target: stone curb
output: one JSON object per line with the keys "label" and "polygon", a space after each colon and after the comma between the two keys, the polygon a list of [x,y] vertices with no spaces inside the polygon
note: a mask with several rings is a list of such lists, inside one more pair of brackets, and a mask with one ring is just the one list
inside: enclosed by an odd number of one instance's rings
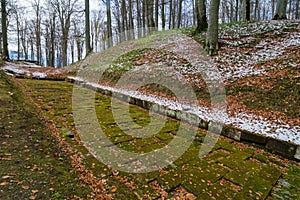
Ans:
{"label": "stone curb", "polygon": [[[228,125],[224,125],[220,123],[213,121],[206,121],[198,116],[194,114],[187,111],[172,110],[164,106],[155,103],[129,96],[125,94],[114,92],[113,96],[119,100],[128,103],[135,105],[148,110],[151,108],[152,111],[169,117],[175,119],[182,121],[199,128],[208,130],[214,133],[220,133],[220,128],[222,128],[221,135],[232,139],[237,141],[257,144],[273,152],[283,156],[287,158],[292,159],[300,160],[300,146],[298,145],[272,138],[261,135],[244,130]],[[75,80],[70,77],[66,77],[66,81],[80,86],[100,93],[108,96],[112,96],[112,91],[107,90],[100,88],[87,84],[83,81]]]}

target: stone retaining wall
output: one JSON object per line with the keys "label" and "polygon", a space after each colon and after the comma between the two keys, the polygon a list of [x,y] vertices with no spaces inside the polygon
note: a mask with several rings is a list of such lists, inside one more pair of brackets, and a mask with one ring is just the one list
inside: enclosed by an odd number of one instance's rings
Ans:
{"label": "stone retaining wall", "polygon": [[[281,155],[287,158],[292,159],[300,160],[300,146],[295,144],[265,136],[254,133],[231,126],[227,125],[219,124],[218,122],[210,121],[206,121],[202,119],[198,116],[192,113],[186,111],[172,110],[164,106],[155,103],[129,96],[125,94],[114,92],[114,97],[118,99],[127,103],[133,104],[148,110],[150,109],[155,112],[187,123],[198,127],[202,129],[210,130],[212,132],[221,128],[218,127],[222,127],[221,135],[225,136],[234,140],[243,142],[254,143],[264,147],[269,150],[273,152]],[[83,81],[75,80],[68,76],[65,81],[79,85],[83,87],[100,93],[106,95],[111,96],[113,91],[106,90],[87,84]]]}

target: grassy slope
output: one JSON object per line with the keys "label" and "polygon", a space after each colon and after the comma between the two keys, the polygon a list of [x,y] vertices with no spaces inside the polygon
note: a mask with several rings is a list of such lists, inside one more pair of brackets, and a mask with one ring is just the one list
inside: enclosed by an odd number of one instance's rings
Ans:
{"label": "grassy slope", "polygon": [[[283,57],[271,59],[267,61],[259,60],[254,64],[257,70],[270,68],[266,74],[251,75],[232,81],[225,81],[227,96],[238,99],[237,106],[259,112],[278,112],[289,118],[300,118],[299,112],[300,88],[299,82],[300,80],[299,66],[294,64],[299,64],[299,56],[300,50],[296,47],[286,48]],[[162,42],[170,35],[175,33],[175,31],[166,31],[156,33],[152,36],[143,38],[136,41],[123,42],[120,46],[114,47],[107,52],[114,52],[121,49],[123,53],[118,53],[113,60],[112,65],[106,69],[101,77],[100,82],[105,82],[105,84],[115,84],[123,74],[144,64],[153,64],[162,63],[166,67],[172,66],[172,62],[177,62],[178,66],[189,65],[188,60],[184,60],[178,55],[165,49],[149,48],[147,46]],[[254,47],[261,42],[280,41],[285,38],[289,33],[298,33],[297,23],[286,22],[283,30],[278,30],[277,24],[268,25],[268,22],[261,23],[243,23],[227,24],[221,26],[221,48],[218,55],[212,58],[221,58],[231,55],[233,56],[235,52],[248,55],[257,51]],[[209,95],[207,90],[203,84],[199,87],[199,82],[203,82],[202,77],[196,74],[187,74],[186,76],[189,80],[199,99],[209,101]],[[141,89],[156,93],[166,95],[172,95],[167,88],[163,88],[156,85],[149,85]],[[228,57],[222,64],[232,66],[230,70],[236,70],[235,62],[239,63],[239,60],[233,61]],[[200,44],[203,39],[203,34],[193,36]],[[193,28],[183,29],[183,33],[189,35],[193,32]],[[243,62],[245,62],[242,57],[237,57]],[[103,57],[101,52],[99,58]],[[288,63],[295,63],[291,65]]]}

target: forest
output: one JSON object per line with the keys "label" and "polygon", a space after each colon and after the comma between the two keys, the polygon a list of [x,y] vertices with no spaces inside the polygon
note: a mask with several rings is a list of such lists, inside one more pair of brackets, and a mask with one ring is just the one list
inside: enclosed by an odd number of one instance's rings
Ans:
{"label": "forest", "polygon": [[209,54],[213,54],[218,48],[218,23],[232,23],[242,21],[255,21],[277,19],[299,19],[299,0],[176,0],[109,0],[105,1],[97,0],[87,1],[79,0],[31,0],[22,2],[15,0],[1,0],[2,37],[1,51],[4,58],[9,59],[9,49],[13,52],[16,60],[33,60],[41,65],[60,68],[83,59],[89,52],[99,52],[124,41],[140,38],[159,30],[174,29],[195,26],[195,34],[207,31],[205,48]]}

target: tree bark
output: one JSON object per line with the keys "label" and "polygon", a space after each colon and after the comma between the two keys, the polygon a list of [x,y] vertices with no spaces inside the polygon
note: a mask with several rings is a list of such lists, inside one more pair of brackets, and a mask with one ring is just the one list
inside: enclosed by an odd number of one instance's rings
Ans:
{"label": "tree bark", "polygon": [[106,5],[107,21],[107,46],[108,48],[112,46],[113,46],[112,33],[111,15],[111,11],[110,0],[108,0],[106,1]]}
{"label": "tree bark", "polygon": [[162,0],[161,12],[162,26],[162,30],[165,30],[165,24],[166,26],[165,21],[165,0]]}
{"label": "tree bark", "polygon": [[85,40],[86,46],[86,56],[87,56],[91,53],[92,49],[91,51],[90,38],[90,19],[89,4],[89,0],[85,0],[85,32],[86,36]]}
{"label": "tree bark", "polygon": [[235,21],[237,22],[239,18],[238,13],[239,15],[239,0],[236,0],[235,13]]}
{"label": "tree bark", "polygon": [[286,13],[287,5],[287,0],[277,0],[277,5],[275,14],[273,18],[274,20],[278,20],[287,19]]}
{"label": "tree bark", "polygon": [[130,40],[134,39],[134,22],[132,8],[133,4],[132,6],[132,0],[127,1],[129,2],[129,14],[128,12],[129,16],[129,24],[128,22],[129,28],[129,33],[128,31],[129,36],[128,39]]}
{"label": "tree bark", "polygon": [[137,20],[137,28],[138,38],[142,37],[142,30],[143,24],[142,26],[142,21],[141,16],[142,18],[141,14],[142,16],[140,5],[141,0],[139,1],[140,0],[136,0],[136,4]]}
{"label": "tree bark", "polygon": [[250,0],[243,0],[242,3],[242,20],[247,21],[251,20],[250,19],[250,7],[251,9],[250,4]]}
{"label": "tree bark", "polygon": [[155,0],[155,30],[158,30],[158,26],[159,18],[158,20],[159,12],[159,0]]}
{"label": "tree bark", "polygon": [[178,17],[177,24],[177,28],[180,28],[181,24],[182,10],[182,6],[183,0],[179,0],[178,11]]}
{"label": "tree bark", "polygon": [[7,31],[7,19],[6,4],[6,0],[1,0],[1,14],[2,30],[2,46],[3,44],[2,51],[2,56],[4,60],[9,60],[8,44]]}
{"label": "tree bark", "polygon": [[173,0],[170,0],[169,5],[169,19],[168,17],[169,21],[169,29],[173,28],[172,27],[172,20],[173,8],[174,10],[173,5]]}
{"label": "tree bark", "polygon": [[220,0],[212,0],[211,3],[209,12],[210,14],[208,29],[206,37],[205,49],[208,53],[209,55],[213,55],[218,49],[219,48],[218,43],[218,26],[219,10]]}
{"label": "tree bark", "polygon": [[296,0],[296,4],[295,8],[296,10],[295,15],[295,19],[300,19],[299,12],[299,4],[300,0]]}
{"label": "tree bark", "polygon": [[196,0],[196,6],[195,6],[197,17],[197,27],[195,31],[195,34],[197,34],[205,30],[208,26],[208,24],[206,14],[206,9],[205,0]]}

